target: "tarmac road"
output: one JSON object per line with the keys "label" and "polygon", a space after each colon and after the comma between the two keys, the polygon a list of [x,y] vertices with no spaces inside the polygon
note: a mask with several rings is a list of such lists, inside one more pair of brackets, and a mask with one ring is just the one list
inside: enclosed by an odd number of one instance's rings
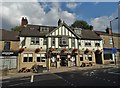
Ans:
{"label": "tarmac road", "polygon": [[73,87],[84,86],[97,86],[113,88],[116,87],[120,87],[120,82],[118,81],[120,78],[120,68],[100,68],[98,69],[82,70],[78,70],[65,72],[57,73],[52,73],[39,75],[35,75],[33,79],[33,82],[30,82],[31,78],[31,76],[25,77],[16,78],[8,79],[3,80],[2,86],[3,88],[6,87],[10,87],[14,88],[12,87],[23,86],[69,86]]}

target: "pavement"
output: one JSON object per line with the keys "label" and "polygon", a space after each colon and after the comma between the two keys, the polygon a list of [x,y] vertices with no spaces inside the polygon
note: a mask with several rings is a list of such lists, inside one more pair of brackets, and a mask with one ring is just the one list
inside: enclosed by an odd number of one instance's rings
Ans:
{"label": "pavement", "polygon": [[4,79],[17,78],[21,77],[25,77],[33,75],[37,75],[46,74],[58,73],[70,71],[77,70],[85,70],[89,69],[102,68],[107,68],[111,67],[118,68],[120,67],[119,65],[110,64],[108,65],[96,65],[88,67],[66,67],[54,68],[50,68],[49,72],[48,70],[44,71],[41,73],[34,73],[30,72],[24,73],[10,72],[5,76],[2,76],[0,72],[0,77],[1,75],[0,80]]}

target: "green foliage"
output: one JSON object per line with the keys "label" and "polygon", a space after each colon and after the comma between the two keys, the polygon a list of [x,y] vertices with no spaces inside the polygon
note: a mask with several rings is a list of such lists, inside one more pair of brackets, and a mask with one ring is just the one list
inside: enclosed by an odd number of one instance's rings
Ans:
{"label": "green foliage", "polygon": [[86,21],[80,20],[76,20],[71,26],[75,28],[75,27],[80,28],[93,30],[93,26],[88,24]]}
{"label": "green foliage", "polygon": [[10,29],[13,31],[20,31],[21,26],[16,26],[13,28]]}

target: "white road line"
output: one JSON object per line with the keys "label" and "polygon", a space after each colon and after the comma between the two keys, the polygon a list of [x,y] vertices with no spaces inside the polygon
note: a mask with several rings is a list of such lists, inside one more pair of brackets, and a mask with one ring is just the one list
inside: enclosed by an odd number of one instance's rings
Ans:
{"label": "white road line", "polygon": [[7,83],[11,81],[9,81],[2,81],[2,83]]}
{"label": "white road line", "polygon": [[27,80],[31,78],[22,78],[24,79],[19,79],[22,80]]}
{"label": "white road line", "polygon": [[8,86],[17,86],[18,85],[30,83],[31,82],[26,82],[22,83],[10,85]]}
{"label": "white road line", "polygon": [[120,75],[120,73],[111,72],[107,72],[111,74]]}

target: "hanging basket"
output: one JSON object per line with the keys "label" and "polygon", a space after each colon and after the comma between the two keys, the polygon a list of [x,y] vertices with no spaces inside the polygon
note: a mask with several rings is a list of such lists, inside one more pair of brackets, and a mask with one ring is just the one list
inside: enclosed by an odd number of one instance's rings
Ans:
{"label": "hanging basket", "polygon": [[100,53],[98,54],[102,53],[102,51],[98,49],[97,51],[96,49],[96,53]]}
{"label": "hanging basket", "polygon": [[87,53],[91,51],[87,48],[84,53],[86,54]]}
{"label": "hanging basket", "polygon": [[62,51],[61,49],[61,53],[65,53],[63,52],[67,51],[65,47]]}
{"label": "hanging basket", "polygon": [[40,48],[38,48],[35,50],[35,54],[36,53],[40,52]]}
{"label": "hanging basket", "polygon": [[72,53],[76,53],[78,50],[79,49],[73,49]]}
{"label": "hanging basket", "polygon": [[21,48],[17,51],[20,53],[22,53],[24,50],[24,48]]}

